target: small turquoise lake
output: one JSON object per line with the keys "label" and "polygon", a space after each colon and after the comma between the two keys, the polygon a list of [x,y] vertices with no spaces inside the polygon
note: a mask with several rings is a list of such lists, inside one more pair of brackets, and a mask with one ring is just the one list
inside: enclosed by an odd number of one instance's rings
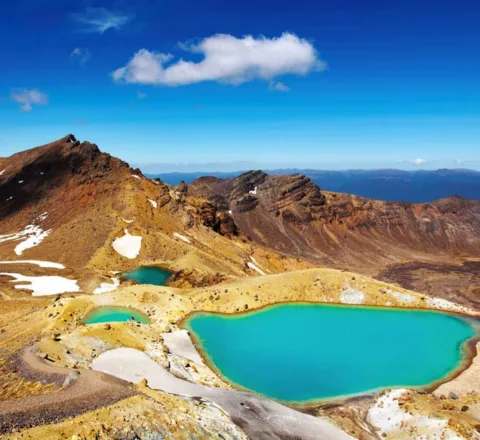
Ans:
{"label": "small turquoise lake", "polygon": [[155,266],[142,266],[127,272],[123,272],[121,275],[122,279],[133,280],[140,284],[148,284],[162,286],[166,285],[167,280],[172,274],[172,272],[162,268]]}
{"label": "small turquoise lake", "polygon": [[132,319],[140,323],[149,324],[150,322],[149,318],[144,314],[137,310],[125,307],[111,307],[105,306],[103,307],[97,307],[84,318],[83,323],[88,324],[108,323],[115,322],[126,322]]}
{"label": "small turquoise lake", "polygon": [[278,400],[303,403],[324,399],[358,394],[389,387],[424,387],[441,380],[461,367],[466,351],[466,342],[477,335],[468,318],[432,311],[369,308],[313,304],[282,304],[243,314],[227,315],[208,313],[194,313],[184,323],[192,331],[197,347],[221,375],[234,384]]}

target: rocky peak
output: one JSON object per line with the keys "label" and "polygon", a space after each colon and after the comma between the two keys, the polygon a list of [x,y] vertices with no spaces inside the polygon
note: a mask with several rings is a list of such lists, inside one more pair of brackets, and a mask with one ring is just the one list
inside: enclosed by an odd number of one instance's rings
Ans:
{"label": "rocky peak", "polygon": [[73,134],[68,134],[68,135],[61,139],[60,142],[69,143],[79,143],[79,142],[75,137]]}
{"label": "rocky peak", "polygon": [[313,209],[326,203],[326,199],[321,190],[317,185],[311,182],[310,178],[300,174],[292,174],[294,175],[278,176],[274,176],[272,179],[272,185],[275,189],[278,208],[279,207],[290,205],[293,203],[297,203],[306,208]]}
{"label": "rocky peak", "polygon": [[70,183],[79,186],[85,184],[89,185],[95,181],[101,189],[105,181],[111,182],[121,180],[133,172],[126,163],[105,153],[101,152],[97,145],[87,141],[80,143],[74,135],[70,134],[51,143],[24,151],[2,159],[1,166],[5,171],[0,182],[2,193],[8,194],[9,202],[0,207],[0,217],[20,210],[25,206]]}
{"label": "rocky peak", "polygon": [[182,180],[177,186],[176,189],[179,193],[183,194],[187,194],[188,190],[188,187],[186,183]]}
{"label": "rocky peak", "polygon": [[253,170],[242,174],[235,178],[231,180],[231,187],[229,193],[229,199],[236,199],[240,198],[245,195],[255,191],[255,187],[256,188],[267,180],[268,176],[267,174],[260,170]]}

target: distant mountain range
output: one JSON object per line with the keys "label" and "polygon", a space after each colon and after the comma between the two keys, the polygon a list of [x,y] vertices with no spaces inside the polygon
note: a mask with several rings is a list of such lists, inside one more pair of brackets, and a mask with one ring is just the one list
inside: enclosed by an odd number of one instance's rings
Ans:
{"label": "distant mountain range", "polygon": [[[414,203],[422,203],[456,195],[475,200],[480,200],[480,172],[463,169],[442,169],[434,171],[427,170],[409,171],[391,169],[381,170],[358,170],[332,171],[305,169],[282,169],[267,171],[272,175],[302,174],[308,177],[323,190],[347,193],[374,199],[389,201],[402,201]],[[170,173],[152,174],[148,177],[157,177],[168,184],[176,185],[182,181],[189,183],[202,176],[214,176],[220,178],[233,178],[243,173],[244,171],[224,172],[208,173],[204,172],[192,173]]]}

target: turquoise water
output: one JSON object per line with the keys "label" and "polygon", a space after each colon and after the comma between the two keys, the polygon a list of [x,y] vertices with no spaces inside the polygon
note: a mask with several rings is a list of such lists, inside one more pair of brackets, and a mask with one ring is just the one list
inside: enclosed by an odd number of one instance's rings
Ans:
{"label": "turquoise water", "polygon": [[124,322],[128,321],[133,318],[135,321],[146,324],[149,324],[150,322],[149,318],[144,314],[139,311],[130,308],[116,307],[98,307],[91,312],[85,317],[83,322],[86,324],[92,324],[116,322]]}
{"label": "turquoise water", "polygon": [[122,278],[130,280],[135,280],[139,284],[146,284],[157,285],[161,286],[165,285],[167,280],[172,274],[170,271],[154,266],[142,266],[131,271],[122,273],[121,276]]}
{"label": "turquoise water", "polygon": [[475,335],[473,327],[463,318],[438,312],[303,304],[276,305],[256,312],[230,316],[202,313],[192,315],[186,323],[197,339],[199,347],[223,376],[235,384],[278,400],[302,402],[355,394],[388,387],[401,386],[415,387],[428,385],[445,377],[461,364],[463,355],[462,344]]}

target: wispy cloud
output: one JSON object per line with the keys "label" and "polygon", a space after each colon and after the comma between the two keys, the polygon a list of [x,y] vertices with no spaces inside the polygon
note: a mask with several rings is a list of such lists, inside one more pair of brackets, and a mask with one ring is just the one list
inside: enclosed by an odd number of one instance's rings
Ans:
{"label": "wispy cloud", "polygon": [[415,165],[421,165],[426,163],[427,161],[425,159],[417,158],[418,159],[411,160],[411,164],[412,163]]}
{"label": "wispy cloud", "polygon": [[79,26],[79,31],[90,33],[100,33],[102,34],[109,29],[118,29],[125,25],[132,17],[126,14],[118,12],[110,11],[104,8],[93,8],[89,7],[84,12],[72,14],[72,17]]}
{"label": "wispy cloud", "polygon": [[89,61],[91,57],[91,52],[86,48],[75,47],[77,48],[74,48],[70,55],[70,59],[73,61],[77,62],[80,66],[83,66]]}
{"label": "wispy cloud", "polygon": [[143,99],[147,98],[148,95],[146,93],[139,91],[137,93],[137,98],[139,99]]}
{"label": "wispy cloud", "polygon": [[10,94],[10,98],[14,101],[20,104],[20,110],[27,112],[31,111],[33,109],[33,105],[46,105],[48,102],[48,95],[38,90],[32,89],[16,89]]}
{"label": "wispy cloud", "polygon": [[83,119],[80,119],[72,121],[74,123],[72,124],[79,125],[83,125],[87,124],[87,121]]}
{"label": "wispy cloud", "polygon": [[113,72],[112,76],[116,82],[157,85],[176,86],[191,84],[206,81],[215,81],[221,83],[236,85],[256,79],[271,80],[283,74],[291,74],[304,75],[314,70],[326,70],[326,63],[318,58],[318,54],[312,43],[291,33],[284,33],[280,37],[272,38],[247,36],[240,38],[225,34],[218,34],[201,40],[198,44],[184,43],[179,47],[194,54],[201,54],[205,57],[201,62],[188,61],[181,59],[169,64],[173,59],[173,55],[165,53],[152,52],[146,49],[139,50],[127,64]]}
{"label": "wispy cloud", "polygon": [[290,88],[283,83],[278,81],[271,81],[269,84],[268,88],[270,91],[289,92],[290,90]]}

